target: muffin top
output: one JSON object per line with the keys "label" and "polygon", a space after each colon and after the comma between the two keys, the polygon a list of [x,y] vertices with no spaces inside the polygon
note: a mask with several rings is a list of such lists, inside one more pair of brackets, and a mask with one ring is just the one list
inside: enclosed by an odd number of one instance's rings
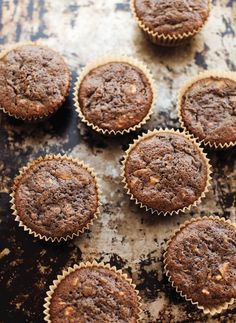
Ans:
{"label": "muffin top", "polygon": [[53,112],[61,105],[69,91],[70,83],[70,72],[62,57],[54,51],[47,48],[36,45],[22,45],[6,53],[0,60],[0,106],[8,113],[18,118],[25,119],[34,119],[46,116]]}
{"label": "muffin top", "polygon": [[133,323],[138,322],[139,312],[139,306],[138,297],[134,289],[124,277],[110,269],[99,267],[87,267],[80,268],[66,276],[59,284],[53,293],[50,306],[50,319],[52,323],[77,322],[89,322],[94,323],[98,322],[115,323]]}
{"label": "muffin top", "polygon": [[96,213],[98,206],[98,194],[95,180],[88,170],[79,164],[73,161],[65,159],[45,159],[39,160],[32,164],[16,181],[14,193],[15,199],[15,207],[20,220],[29,228],[43,236],[56,238],[65,237],[81,230],[89,223]]}
{"label": "muffin top", "polygon": [[179,290],[194,302],[198,302],[202,306],[209,309],[215,308],[227,302],[236,295],[236,281],[235,277],[236,269],[236,229],[233,225],[218,219],[204,218],[188,224],[176,234],[169,244],[165,258],[166,268],[169,272],[171,279]]}
{"label": "muffin top", "polygon": [[134,0],[135,11],[138,17],[146,27],[156,33],[161,34],[173,36],[191,32],[200,28],[203,26],[209,15],[210,6],[209,4],[209,0]]}
{"label": "muffin top", "polygon": [[180,105],[182,119],[186,127],[193,135],[206,142],[215,143],[218,145],[232,142],[236,142],[236,81],[226,78],[213,76],[201,79],[193,83],[185,92],[181,99]]}
{"label": "muffin top", "polygon": [[125,164],[125,177],[128,188],[133,196],[142,204],[159,212],[170,212],[179,210],[192,204],[199,198],[206,187],[208,172],[208,167],[206,158],[201,154],[196,144],[191,141],[179,133],[157,132],[152,135],[142,139],[134,146],[128,154]]}
{"label": "muffin top", "polygon": [[122,62],[111,62],[97,67],[93,69],[85,76],[80,85],[78,93],[79,104],[82,112],[86,120],[102,129],[112,130],[117,131],[127,129],[140,123],[148,113],[152,105],[153,95],[151,86],[147,77],[138,67]]}

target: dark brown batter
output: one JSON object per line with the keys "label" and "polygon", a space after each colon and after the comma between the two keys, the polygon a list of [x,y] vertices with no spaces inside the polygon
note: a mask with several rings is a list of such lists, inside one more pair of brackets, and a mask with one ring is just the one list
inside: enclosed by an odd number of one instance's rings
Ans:
{"label": "dark brown batter", "polygon": [[236,230],[234,226],[218,220],[204,219],[193,222],[188,225],[177,234],[172,240],[168,248],[166,258],[167,268],[170,273],[171,279],[182,292],[194,301],[207,308],[213,308],[230,301],[230,299],[236,297]]}
{"label": "dark brown batter", "polygon": [[69,91],[70,83],[70,73],[62,57],[58,54],[50,49],[34,45],[25,45],[12,50],[2,58],[0,60],[0,106],[13,116],[24,119],[40,118],[50,114],[56,111],[58,107],[62,104]]}
{"label": "dark brown batter", "polygon": [[147,27],[151,30],[159,34],[170,35],[178,35],[190,32],[203,26],[208,17],[210,8],[208,0],[134,0],[135,10],[138,17],[143,23]]}
{"label": "dark brown batter", "polygon": [[108,269],[96,267],[88,267],[86,268],[79,269],[67,276],[57,287],[52,297],[50,308],[50,318],[53,323],[73,323],[71,322],[96,323],[100,322],[109,323],[137,323],[139,312],[139,308],[137,295],[133,287],[123,278],[118,274]]}
{"label": "dark brown batter", "polygon": [[131,192],[137,200],[143,204],[160,212],[169,212],[178,210],[190,205],[200,197],[206,186],[207,176],[207,163],[200,154],[196,146],[186,138],[179,134],[165,133],[161,132],[150,137],[142,140],[132,149],[128,156],[125,166],[125,171],[126,181]]}
{"label": "dark brown batter", "polygon": [[181,107],[181,113],[183,121],[187,129],[198,138],[207,142],[219,144],[234,142],[236,142],[236,82],[227,78],[209,77],[200,80],[196,82],[187,90],[182,98]]}
{"label": "dark brown batter", "polygon": [[98,199],[96,185],[94,178],[88,171],[81,166],[69,160],[44,160],[37,163],[25,172],[23,176],[17,185],[15,196],[15,203],[18,214],[23,223],[29,228],[38,233],[47,237],[65,237],[73,233],[77,233],[80,229],[84,228],[89,221],[93,218],[98,206]]}
{"label": "dark brown batter", "polygon": [[80,86],[78,95],[81,109],[86,119],[93,124],[98,126],[99,128],[117,131],[120,130],[127,129],[141,122],[149,112],[152,104],[153,95],[151,87],[147,78],[140,69],[127,63],[118,63],[114,62],[100,66],[94,69],[85,77]]}

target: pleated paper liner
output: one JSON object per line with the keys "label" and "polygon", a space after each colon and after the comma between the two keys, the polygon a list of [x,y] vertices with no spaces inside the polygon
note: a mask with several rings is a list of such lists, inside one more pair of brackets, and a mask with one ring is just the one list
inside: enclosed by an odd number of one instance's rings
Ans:
{"label": "pleated paper liner", "polygon": [[230,299],[229,301],[222,304],[222,305],[215,308],[206,308],[203,306],[199,305],[199,303],[194,301],[186,295],[175,285],[167,268],[167,259],[166,259],[168,248],[171,242],[176,236],[179,232],[189,224],[197,221],[200,220],[208,219],[217,220],[228,223],[236,228],[236,225],[229,220],[226,220],[217,216],[203,216],[205,217],[200,217],[194,218],[188,221],[188,220],[181,225],[180,226],[174,233],[170,240],[169,239],[166,245],[166,250],[164,254],[164,271],[168,279],[172,286],[185,300],[190,302],[194,305],[196,305],[198,309],[202,310],[206,315],[209,314],[213,316],[214,315],[219,314],[224,310],[226,310],[229,306],[233,304],[235,300],[234,298]]}
{"label": "pleated paper liner", "polygon": [[[155,213],[166,216],[169,215],[176,215],[182,212],[187,212],[193,207],[197,206],[206,195],[211,185],[211,166],[207,157],[203,150],[199,145],[196,140],[189,135],[184,133],[182,133],[178,130],[170,129],[165,128],[165,129],[154,130],[140,136],[131,144],[125,154],[124,158],[122,162],[122,182],[124,183],[127,193],[130,197],[130,199],[134,201],[136,205],[139,205],[139,207],[143,208],[147,211],[151,211],[152,214]],[[131,192],[128,186],[128,182],[126,180],[125,172],[125,168],[126,162],[129,156],[129,153],[135,148],[137,144],[145,139],[153,136],[160,133],[169,133],[176,134],[191,141],[198,150],[200,154],[205,162],[207,167],[207,175],[205,189],[200,196],[194,203],[177,210],[169,212],[160,211],[147,206],[137,199],[135,197]]]}
{"label": "pleated paper liner", "polygon": [[183,128],[186,133],[193,136],[197,139],[199,143],[204,145],[207,147],[214,149],[227,149],[232,147],[236,145],[236,142],[232,142],[221,144],[223,143],[217,143],[204,140],[205,139],[202,140],[195,135],[189,131],[186,125],[183,120],[182,115],[181,108],[182,110],[182,99],[188,89],[195,83],[200,80],[211,77],[224,78],[226,78],[232,80],[236,82],[236,73],[232,72],[228,72],[210,71],[205,71],[196,76],[185,83],[181,88],[178,95],[177,109],[180,125],[181,123],[181,128]]}
{"label": "pleated paper liner", "polygon": [[[57,242],[66,241],[82,234],[92,225],[97,218],[99,216],[100,212],[99,208],[101,204],[100,199],[101,194],[99,185],[97,179],[97,177],[93,170],[82,161],[74,159],[68,156],[59,154],[57,155],[47,155],[43,157],[39,157],[39,158],[30,162],[25,166],[21,168],[18,176],[14,180],[12,192],[10,195],[11,199],[10,201],[11,205],[11,209],[15,218],[15,221],[18,222],[19,227],[23,227],[23,230],[27,232],[28,234],[32,235],[36,238],[46,241]],[[96,185],[98,201],[97,209],[92,219],[82,228],[78,230],[78,231],[66,236],[56,237],[49,236],[43,235],[33,230],[22,221],[18,213],[15,203],[15,196],[16,190],[20,181],[24,175],[28,171],[35,165],[45,160],[67,160],[87,170],[91,174],[94,179]]]}
{"label": "pleated paper liner", "polygon": [[[74,103],[78,114],[80,118],[86,125],[90,127],[94,130],[100,133],[108,135],[122,135],[131,131],[135,131],[145,124],[150,118],[154,110],[156,101],[156,96],[157,96],[156,92],[155,83],[151,74],[147,67],[140,61],[131,57],[127,56],[111,56],[105,57],[100,58],[85,66],[77,79],[74,89]],[[151,105],[149,111],[145,117],[137,124],[129,128],[121,130],[113,130],[100,128],[98,125],[94,124],[86,119],[86,117],[83,113],[79,103],[78,96],[80,85],[83,80],[88,73],[92,70],[98,67],[108,63],[114,63],[112,62],[126,63],[138,68],[142,71],[147,78],[153,95]]]}
{"label": "pleated paper liner", "polygon": [[[187,33],[177,34],[179,35],[173,35],[155,32],[145,25],[145,24],[138,16],[136,12],[135,5],[135,0],[130,0],[130,7],[135,20],[139,27],[143,32],[148,39],[155,44],[168,47],[172,47],[184,44],[185,43],[191,38],[201,31],[208,21],[209,17],[209,15],[208,16],[208,17],[202,25],[202,26]],[[209,14],[210,14],[211,9],[212,5],[211,4],[211,0],[208,0],[209,4]]]}
{"label": "pleated paper liner", "polygon": [[39,116],[32,116],[28,118],[24,117],[20,117],[17,115],[13,114],[0,105],[0,110],[1,110],[6,114],[11,117],[22,120],[26,122],[36,122],[43,121],[47,119],[56,113],[58,109],[62,106],[66,99],[69,94],[70,89],[71,85],[71,73],[69,68],[62,55],[56,51],[45,45],[38,42],[22,42],[10,45],[9,45],[4,49],[1,51],[0,56],[0,60],[9,53],[13,50],[26,46],[37,46],[53,51],[57,55],[59,55],[67,67],[69,76],[69,83],[67,91],[62,101],[55,107],[54,107],[53,111],[46,111]]}
{"label": "pleated paper liner", "polygon": [[140,304],[141,299],[135,285],[133,284],[131,279],[125,274],[120,270],[117,270],[114,266],[112,267],[108,264],[104,264],[103,262],[99,263],[95,261],[91,262],[83,262],[78,265],[76,263],[73,267],[69,267],[67,270],[63,270],[61,275],[58,275],[56,280],[54,280],[52,285],[50,286],[48,292],[45,294],[47,295],[44,300],[45,302],[44,306],[45,310],[44,311],[44,316],[45,314],[44,320],[49,323],[53,323],[50,318],[50,308],[51,300],[55,290],[56,290],[61,281],[67,276],[79,269],[84,268],[92,267],[99,268],[105,268],[109,270],[114,272],[121,277],[124,281],[128,282],[130,286],[132,286],[134,290],[137,295],[138,308],[139,312],[138,317],[136,322],[141,322],[141,313],[142,315],[141,302]]}

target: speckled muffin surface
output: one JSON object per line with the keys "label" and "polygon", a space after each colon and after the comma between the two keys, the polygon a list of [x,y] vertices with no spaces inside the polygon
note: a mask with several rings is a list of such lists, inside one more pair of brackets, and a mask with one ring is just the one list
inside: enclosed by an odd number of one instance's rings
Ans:
{"label": "speckled muffin surface", "polygon": [[85,227],[94,217],[98,207],[98,194],[95,179],[90,172],[81,165],[69,159],[49,159],[45,158],[34,163],[15,180],[14,194],[15,202],[15,208],[20,219],[26,227],[43,236],[47,237],[58,238],[70,236],[74,233],[77,233]]}
{"label": "speckled muffin surface", "polygon": [[5,112],[17,118],[25,119],[29,120],[43,118],[55,112],[61,105],[68,94],[70,86],[70,73],[68,68],[62,57],[54,51],[48,48],[37,45],[29,44],[20,46],[10,50],[0,58],[0,106]]}
{"label": "speckled muffin surface", "polygon": [[166,269],[169,273],[171,280],[180,291],[194,302],[198,302],[200,306],[209,309],[216,308],[236,297],[236,228],[231,224],[218,219],[204,218],[188,224],[179,231],[171,240],[165,256]]}
{"label": "speckled muffin surface", "polygon": [[113,271],[107,268],[97,267],[80,268],[66,276],[59,284],[52,295],[49,311],[50,319],[52,323],[76,322],[88,322],[95,323],[99,322],[114,323],[134,323],[138,322],[139,314],[139,303],[137,294],[134,289],[124,277]]}
{"label": "speckled muffin surface", "polygon": [[151,86],[147,77],[141,69],[128,63],[122,62],[110,62],[93,69],[85,76],[80,85],[78,92],[78,99],[81,110],[86,120],[103,130],[113,131],[121,131],[125,129],[128,129],[140,123],[148,114],[151,108],[153,99],[153,94]]}
{"label": "speckled muffin surface", "polygon": [[201,140],[203,140],[212,144],[228,144],[231,142],[236,142],[236,81],[228,78],[212,76],[200,79],[192,84],[185,92],[181,98],[180,107],[181,118],[188,131]]}
{"label": "speckled muffin surface", "polygon": [[158,132],[150,136],[141,138],[128,153],[125,163],[124,173],[127,185],[130,192],[137,201],[151,209],[161,212],[170,212],[179,210],[192,204],[199,198],[204,191],[207,184],[208,168],[207,161],[200,152],[198,146],[180,133]]}
{"label": "speckled muffin surface", "polygon": [[136,13],[138,17],[147,28],[155,33],[173,36],[176,36],[191,33],[195,30],[200,29],[204,24],[208,18],[210,9],[210,5],[208,0],[134,0],[134,5]]}

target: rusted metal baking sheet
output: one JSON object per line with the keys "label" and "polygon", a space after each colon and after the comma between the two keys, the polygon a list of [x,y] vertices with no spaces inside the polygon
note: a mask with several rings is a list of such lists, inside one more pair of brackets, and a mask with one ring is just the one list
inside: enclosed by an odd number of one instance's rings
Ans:
{"label": "rusted metal baking sheet", "polygon": [[[0,288],[0,323],[43,322],[43,300],[48,286],[62,269],[77,262],[95,259],[104,261],[121,268],[131,276],[141,293],[144,311],[143,322],[236,322],[236,309],[232,307],[226,312],[211,319],[205,316],[201,312],[178,296],[162,273],[162,256],[165,243],[177,226],[193,216],[214,214],[235,220],[236,172],[235,164],[236,150],[209,153],[214,169],[213,188],[201,205],[190,213],[172,217],[158,217],[142,211],[131,202],[124,192],[120,176],[120,162],[125,149],[138,133],[115,138],[104,137],[93,132],[79,122],[73,107],[72,93],[65,104],[53,118],[41,124],[26,125],[20,122],[1,115],[0,120]],[[203,33],[195,38],[190,44],[177,48],[162,48],[156,47],[145,40],[132,19],[128,2],[124,0],[1,0],[0,5],[0,45],[21,41],[40,40],[63,54],[67,60],[73,73],[73,83],[80,70],[86,63],[99,56],[110,54],[128,54],[144,61],[152,71],[158,88],[158,98],[155,114],[152,119],[142,130],[164,127],[179,127],[175,109],[177,91],[182,82],[199,72],[208,69],[235,70],[236,44],[236,0],[214,0],[212,15]],[[25,165],[27,161],[40,155],[61,152],[80,158],[96,169],[103,188],[103,203],[102,214],[91,229],[80,238],[68,243],[56,244],[40,242],[30,236],[17,226],[9,209],[9,196],[12,180],[20,167]]]}

